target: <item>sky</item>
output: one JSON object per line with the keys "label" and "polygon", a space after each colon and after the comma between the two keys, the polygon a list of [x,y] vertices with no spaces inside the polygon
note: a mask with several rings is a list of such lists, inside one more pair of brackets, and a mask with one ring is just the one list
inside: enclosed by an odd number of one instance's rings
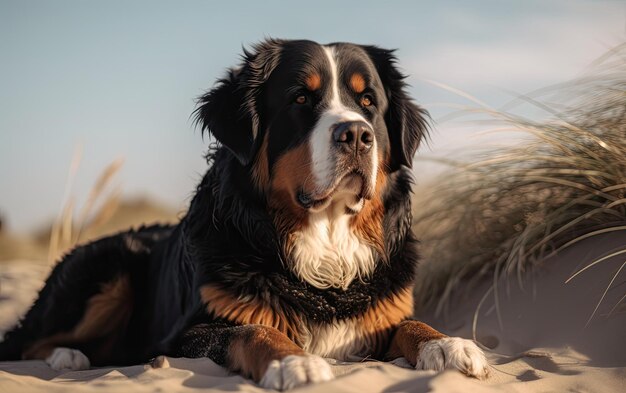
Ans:
{"label": "sky", "polygon": [[80,146],[83,155],[70,193],[81,203],[103,168],[119,157],[125,160],[118,182],[126,197],[147,195],[181,210],[187,205],[197,182],[207,168],[203,155],[208,144],[190,118],[197,97],[210,88],[228,67],[238,64],[242,48],[267,37],[312,39],[321,43],[347,41],[398,49],[399,64],[407,75],[412,98],[429,110],[435,121],[432,140],[420,153],[435,153],[471,140],[464,128],[442,121],[451,110],[450,104],[468,104],[467,99],[439,86],[443,84],[466,92],[495,107],[506,104],[518,93],[525,93],[581,75],[592,61],[626,38],[626,1],[543,0],[509,1],[326,1],[304,2],[264,1],[47,1],[0,0],[0,215],[12,230],[31,231],[57,215],[65,197],[66,180],[74,152]]}

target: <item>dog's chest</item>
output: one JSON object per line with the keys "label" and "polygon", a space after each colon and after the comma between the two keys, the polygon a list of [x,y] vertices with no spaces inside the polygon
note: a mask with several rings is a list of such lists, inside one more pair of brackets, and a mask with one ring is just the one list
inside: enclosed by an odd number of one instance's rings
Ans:
{"label": "dog's chest", "polygon": [[308,227],[293,234],[293,246],[289,255],[292,262],[292,269],[299,278],[320,289],[333,288],[347,288],[353,280],[370,276],[376,265],[376,259],[371,246],[358,237],[351,228],[350,217],[341,217],[331,222],[326,215],[311,215]]}
{"label": "dog's chest", "polygon": [[372,351],[371,343],[362,325],[363,322],[358,319],[348,319],[326,324],[312,324],[308,326],[308,333],[304,341],[303,349],[310,353],[339,360],[357,360],[366,356]]}
{"label": "dog's chest", "polygon": [[326,323],[319,323],[311,322],[305,323],[300,342],[303,348],[308,352],[324,357],[328,357],[340,360],[358,360],[368,356],[377,356],[385,354],[393,328],[411,315],[413,311],[413,300],[411,287],[408,287],[398,292],[377,300],[364,312],[355,316],[343,319],[335,319]]}

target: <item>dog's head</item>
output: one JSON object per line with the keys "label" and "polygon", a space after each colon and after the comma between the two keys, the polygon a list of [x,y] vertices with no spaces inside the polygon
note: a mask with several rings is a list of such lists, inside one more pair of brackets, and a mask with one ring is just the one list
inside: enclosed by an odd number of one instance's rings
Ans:
{"label": "dog's head", "polygon": [[345,43],[322,45],[309,41],[268,40],[245,52],[242,66],[233,70],[200,100],[196,115],[199,121],[248,171],[252,183],[266,199],[281,233],[287,234],[298,230],[310,222],[312,216],[326,211],[331,217],[356,216],[372,210],[381,193],[388,174],[412,163],[412,158],[426,130],[425,112],[410,100],[405,91],[404,77],[395,66],[396,59],[391,51],[372,46],[362,46]]}

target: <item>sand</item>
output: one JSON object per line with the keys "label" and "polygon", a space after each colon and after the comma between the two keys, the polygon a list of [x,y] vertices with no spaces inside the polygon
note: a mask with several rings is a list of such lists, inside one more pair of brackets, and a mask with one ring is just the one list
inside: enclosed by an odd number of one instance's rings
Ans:
{"label": "sand", "polygon": [[[325,383],[295,389],[302,392],[528,392],[622,392],[626,391],[626,308],[622,304],[609,313],[626,291],[626,271],[618,276],[589,324],[585,326],[612,277],[624,261],[624,257],[615,257],[586,271],[568,284],[563,284],[569,276],[594,259],[626,244],[626,237],[623,233],[591,238],[564,251],[522,277],[523,290],[515,280],[498,283],[499,314],[496,310],[493,297],[486,297],[478,314],[476,337],[492,349],[486,351],[492,367],[490,379],[483,381],[468,378],[455,371],[439,373],[411,370],[402,358],[392,362],[338,363],[330,360],[338,379]],[[157,367],[150,365],[104,368],[73,372],[56,372],[41,361],[0,362],[0,392],[44,392],[49,393],[71,391],[152,392],[159,391],[170,392],[223,391],[257,392],[264,391],[248,380],[231,374],[208,359],[160,358]],[[7,329],[29,304],[50,268],[26,261],[0,265],[0,330]],[[420,317],[446,333],[471,338],[474,313],[478,304],[492,284],[490,279],[469,290],[459,288],[445,314],[438,316],[428,310],[421,312]]]}

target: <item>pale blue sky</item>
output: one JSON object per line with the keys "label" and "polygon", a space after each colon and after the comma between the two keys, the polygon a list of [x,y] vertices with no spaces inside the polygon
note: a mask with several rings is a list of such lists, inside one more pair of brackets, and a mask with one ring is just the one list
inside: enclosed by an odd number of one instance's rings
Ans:
{"label": "pale blue sky", "polygon": [[[438,118],[447,112],[438,103],[462,100],[423,81],[428,78],[463,89],[494,106],[501,105],[511,98],[509,90],[521,93],[572,78],[605,50],[625,40],[626,6],[625,1],[400,1],[316,2],[242,1],[217,2],[203,1],[0,1],[0,213],[14,230],[30,230],[56,214],[61,204],[67,172],[75,146],[81,142],[85,150],[74,188],[80,202],[102,168],[118,156],[126,158],[121,177],[124,193],[129,196],[146,194],[177,207],[185,206],[201,174],[207,169],[201,156],[206,146],[190,120],[195,98],[223,74],[225,68],[238,62],[241,47],[266,37],[307,38],[321,42],[350,41],[397,48],[401,66],[410,75],[411,93]],[[432,147],[433,151],[463,140],[467,135],[442,123],[435,131]]]}

